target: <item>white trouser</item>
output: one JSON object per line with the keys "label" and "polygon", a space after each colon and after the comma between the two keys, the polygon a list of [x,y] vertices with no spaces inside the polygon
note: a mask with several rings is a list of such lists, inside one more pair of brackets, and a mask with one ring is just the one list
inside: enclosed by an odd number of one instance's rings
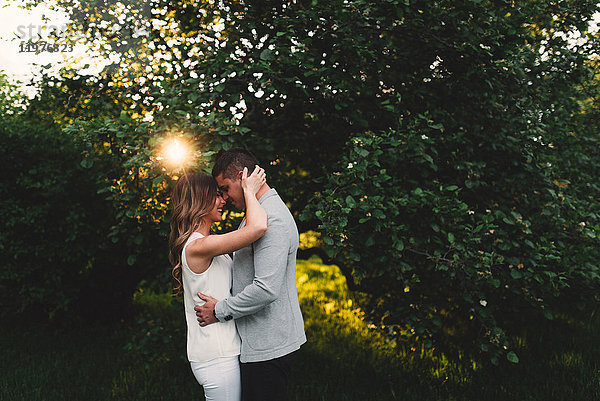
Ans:
{"label": "white trouser", "polygon": [[201,363],[197,362],[190,362],[193,373],[199,383],[203,387],[205,395],[207,401],[241,401],[241,382],[239,362],[239,356],[233,357],[224,357]]}

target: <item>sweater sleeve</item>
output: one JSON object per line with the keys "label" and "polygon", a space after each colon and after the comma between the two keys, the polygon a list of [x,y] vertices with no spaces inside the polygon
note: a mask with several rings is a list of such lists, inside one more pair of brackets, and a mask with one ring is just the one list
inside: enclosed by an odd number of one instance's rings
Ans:
{"label": "sweater sleeve", "polygon": [[215,314],[220,321],[234,319],[255,313],[277,299],[283,286],[287,264],[288,254],[290,250],[289,237],[289,226],[282,218],[276,215],[269,215],[267,225],[267,231],[260,239],[253,243],[255,276],[252,283],[245,287],[241,292],[234,296],[218,302],[215,308]]}

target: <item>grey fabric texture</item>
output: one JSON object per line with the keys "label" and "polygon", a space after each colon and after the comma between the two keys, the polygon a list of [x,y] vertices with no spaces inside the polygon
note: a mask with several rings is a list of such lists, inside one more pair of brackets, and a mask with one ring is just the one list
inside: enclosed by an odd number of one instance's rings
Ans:
{"label": "grey fabric texture", "polygon": [[[302,344],[306,342],[303,319],[299,305],[296,284],[296,257],[299,241],[297,226],[288,208],[274,189],[270,189],[258,200],[267,213],[267,231],[261,238],[250,245],[235,252],[233,259],[233,281],[232,296],[216,303],[215,314],[220,321],[235,319],[237,327],[242,343],[240,359],[242,363],[264,361],[280,357],[299,349]],[[245,219],[240,226],[245,225]]]}

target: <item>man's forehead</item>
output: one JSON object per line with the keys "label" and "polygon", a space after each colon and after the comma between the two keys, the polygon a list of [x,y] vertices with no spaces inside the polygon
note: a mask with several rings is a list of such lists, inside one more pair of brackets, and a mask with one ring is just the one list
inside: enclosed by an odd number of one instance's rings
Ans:
{"label": "man's forehead", "polygon": [[223,178],[223,176],[224,175],[220,174],[219,175],[215,177],[215,179],[217,182],[218,186],[222,188],[222,187],[227,186],[231,183],[231,180],[227,178]]}

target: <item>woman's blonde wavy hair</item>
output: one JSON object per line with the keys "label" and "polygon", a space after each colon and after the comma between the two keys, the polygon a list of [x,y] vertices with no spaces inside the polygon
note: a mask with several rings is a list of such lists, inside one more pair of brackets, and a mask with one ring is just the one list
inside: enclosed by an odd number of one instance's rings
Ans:
{"label": "woman's blonde wavy hair", "polygon": [[210,213],[214,206],[216,198],[218,195],[218,187],[214,178],[210,175],[199,173],[188,173],[180,177],[173,191],[171,198],[172,214],[171,213],[169,244],[169,260],[173,267],[172,274],[174,281],[174,292],[176,296],[183,292],[182,275],[182,264],[181,260],[183,248],[185,244],[193,232],[197,229],[201,222],[203,217]]}

